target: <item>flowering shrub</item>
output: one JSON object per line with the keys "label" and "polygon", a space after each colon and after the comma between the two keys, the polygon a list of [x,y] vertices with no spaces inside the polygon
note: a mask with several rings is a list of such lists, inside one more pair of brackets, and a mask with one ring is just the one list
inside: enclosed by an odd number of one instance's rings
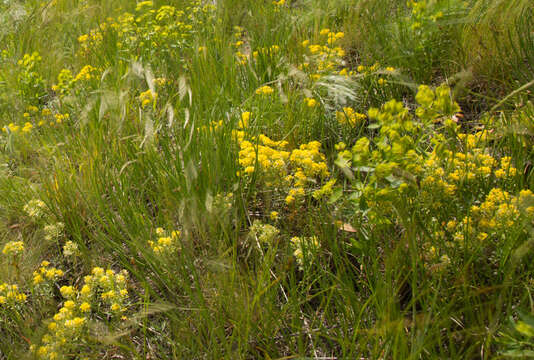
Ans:
{"label": "flowering shrub", "polygon": [[[75,354],[79,356],[86,355],[91,352],[91,345],[94,341],[90,335],[89,326],[89,321],[96,321],[103,316],[109,316],[115,327],[119,327],[119,322],[127,319],[124,314],[127,310],[129,298],[127,287],[128,275],[126,271],[116,272],[110,269],[106,270],[96,267],[91,270],[91,275],[85,276],[83,284],[79,290],[72,286],[61,286],[60,291],[64,299],[63,305],[47,324],[48,331],[41,339],[41,345],[32,344],[31,349],[39,359],[56,359]],[[44,268],[44,274],[53,270]]]}

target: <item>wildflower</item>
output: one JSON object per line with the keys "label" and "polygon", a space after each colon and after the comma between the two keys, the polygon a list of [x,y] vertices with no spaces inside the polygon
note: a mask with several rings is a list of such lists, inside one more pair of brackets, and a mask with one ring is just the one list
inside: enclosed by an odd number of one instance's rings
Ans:
{"label": "wildflower", "polygon": [[31,123],[27,122],[24,125],[23,129],[22,127],[22,132],[25,133],[30,132],[33,127],[33,125]]}
{"label": "wildflower", "polygon": [[74,296],[75,292],[74,293],[74,288],[71,286],[62,286],[60,289],[60,291],[61,295],[65,298],[70,298]]}
{"label": "wildflower", "polygon": [[85,312],[83,313],[88,312],[91,310],[91,305],[87,302],[83,302],[79,307],[80,311]]}
{"label": "wildflower", "polygon": [[273,93],[274,92],[273,88],[267,85],[261,87],[257,89],[256,89],[255,93],[259,95],[268,95]]}
{"label": "wildflower", "polygon": [[3,254],[9,256],[16,256],[21,254],[24,250],[24,243],[21,241],[11,241],[7,243],[6,244],[2,251]]}
{"label": "wildflower", "polygon": [[80,294],[86,297],[90,295],[92,291],[90,285],[86,284],[84,285],[83,285],[80,291]]}
{"label": "wildflower", "polygon": [[343,124],[347,124],[354,127],[355,126],[359,124],[364,120],[366,119],[366,118],[365,114],[357,113],[359,112],[354,111],[354,109],[350,107],[345,107],[344,106],[343,111],[337,111],[336,113],[336,117],[338,121],[338,123]]}
{"label": "wildflower", "polygon": [[149,89],[144,92],[142,92],[139,96],[139,100],[141,101],[141,105],[143,108],[148,105],[152,103],[154,103],[155,104],[157,96],[157,93],[154,93]]}
{"label": "wildflower", "polygon": [[289,196],[286,196],[285,201],[287,205],[291,205],[295,200],[295,197],[291,195],[287,195]]}
{"label": "wildflower", "polygon": [[317,101],[315,99],[311,98],[305,98],[304,100],[307,106],[310,107],[315,107],[317,105]]}
{"label": "wildflower", "polygon": [[44,282],[44,279],[41,274],[35,274],[33,278],[33,284],[36,285],[40,284],[40,283]]}
{"label": "wildflower", "polygon": [[247,127],[248,125],[251,114],[251,112],[250,112],[246,111],[248,112],[243,112],[241,115],[241,121],[239,124],[239,128],[243,129]]}
{"label": "wildflower", "polygon": [[89,35],[85,34],[81,35],[77,39],[79,43],[83,43],[87,41],[88,41],[89,37]]}
{"label": "wildflower", "polygon": [[97,69],[90,65],[87,65],[82,68],[78,74],[74,77],[73,82],[76,82],[84,80],[88,81],[95,77],[94,74],[97,70]]}
{"label": "wildflower", "polygon": [[74,301],[70,300],[68,300],[64,303],[64,307],[69,310],[71,311],[74,310],[75,306],[76,305]]}

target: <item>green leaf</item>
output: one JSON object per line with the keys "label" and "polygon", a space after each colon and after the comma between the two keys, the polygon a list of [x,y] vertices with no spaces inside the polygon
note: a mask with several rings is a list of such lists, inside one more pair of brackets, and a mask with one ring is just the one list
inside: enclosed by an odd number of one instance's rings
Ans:
{"label": "green leaf", "polygon": [[374,123],[367,126],[367,128],[371,130],[377,129],[381,127],[381,124],[377,123]]}
{"label": "green leaf", "polygon": [[333,192],[328,201],[329,204],[333,204],[334,203],[338,200],[340,199],[343,194],[343,189],[341,188],[336,188]]}
{"label": "green leaf", "polygon": [[350,162],[346,159],[342,157],[338,156],[338,157],[335,162],[335,165],[339,167],[341,169],[345,176],[352,180],[354,179],[354,176],[350,168]]}

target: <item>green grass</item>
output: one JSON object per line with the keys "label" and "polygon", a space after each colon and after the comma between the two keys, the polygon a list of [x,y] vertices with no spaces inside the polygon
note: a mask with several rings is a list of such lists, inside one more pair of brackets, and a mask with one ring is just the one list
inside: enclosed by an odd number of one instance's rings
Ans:
{"label": "green grass", "polygon": [[[0,148],[0,248],[0,311],[0,358],[94,359],[129,358],[256,359],[345,358],[396,359],[437,358],[499,358],[531,355],[534,348],[532,242],[533,204],[532,151],[534,109],[531,94],[533,56],[532,7],[528,1],[428,1],[423,11],[403,1],[353,0],[349,1],[295,0],[276,5],[271,1],[219,1],[211,8],[192,0],[147,3],[67,0],[16,2],[0,2]],[[41,282],[34,280],[42,267],[62,269],[63,275]],[[24,251],[10,254],[7,249],[16,241],[23,241]],[[57,77],[65,68],[72,76],[63,83]],[[94,67],[87,78],[77,74],[87,65]],[[19,64],[27,53],[41,56]],[[269,86],[273,93],[257,94],[262,86]],[[128,272],[128,280],[119,280],[122,268]],[[65,287],[73,286],[76,294],[70,298]],[[111,271],[101,279],[98,267]],[[333,45],[326,41],[340,32]],[[77,248],[72,256],[64,248]],[[16,292],[5,285],[18,284]],[[79,309],[85,301],[91,310]]]}

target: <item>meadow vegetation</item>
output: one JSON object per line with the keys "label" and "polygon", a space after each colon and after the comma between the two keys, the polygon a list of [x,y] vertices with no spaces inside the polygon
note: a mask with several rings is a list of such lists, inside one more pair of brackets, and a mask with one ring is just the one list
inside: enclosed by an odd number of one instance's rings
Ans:
{"label": "meadow vegetation", "polygon": [[0,359],[397,359],[534,357],[534,192],[534,103],[534,5],[528,0],[227,0],[216,1],[0,0]]}

